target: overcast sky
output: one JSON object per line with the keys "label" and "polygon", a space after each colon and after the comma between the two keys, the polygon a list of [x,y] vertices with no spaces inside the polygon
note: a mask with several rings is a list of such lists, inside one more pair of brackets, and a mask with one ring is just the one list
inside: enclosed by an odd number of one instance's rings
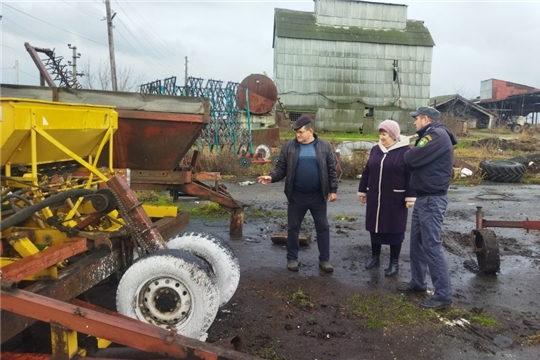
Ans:
{"label": "overcast sky", "polygon": [[[284,1],[235,1],[219,0],[169,1],[111,0],[111,9],[117,14],[113,20],[116,63],[119,69],[129,69],[144,83],[176,75],[181,86],[184,80],[185,57],[188,56],[188,72],[190,76],[206,79],[239,82],[252,73],[266,73],[269,77],[273,77],[273,51],[272,44],[274,8],[280,8],[305,11],[314,11],[314,0]],[[531,1],[378,1],[408,5],[408,18],[424,21],[436,43],[432,65],[431,96],[435,96],[458,93],[468,98],[480,95],[480,81],[495,78],[540,88],[540,1]],[[39,72],[24,47],[25,41],[36,47],[55,49],[56,55],[64,57],[64,63],[72,59],[72,52],[66,44],[76,46],[81,56],[77,61],[78,71],[89,63],[94,70],[99,64],[108,62],[108,43],[104,0],[2,1],[1,11],[2,43],[1,83],[16,83],[17,75],[19,84],[39,85]],[[18,73],[14,62],[18,60]]]}

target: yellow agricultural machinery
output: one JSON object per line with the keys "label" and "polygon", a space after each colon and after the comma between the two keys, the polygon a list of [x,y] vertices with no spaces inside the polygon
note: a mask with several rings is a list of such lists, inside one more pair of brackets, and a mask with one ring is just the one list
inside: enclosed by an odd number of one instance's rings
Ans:
{"label": "yellow agricultural machinery", "polygon": [[[173,190],[217,202],[231,211],[231,233],[241,234],[243,208],[218,183],[219,175],[194,172],[195,155],[191,167],[179,167],[179,160],[185,156],[209,120],[208,100],[97,91],[2,85],[0,128],[1,134],[1,323],[2,359],[28,358],[59,359],[109,357],[106,347],[112,342],[144,359],[150,352],[154,356],[197,359],[251,359],[249,355],[203,342],[219,308],[230,300],[238,285],[240,272],[237,259],[226,241],[219,237],[204,233],[180,232],[188,223],[188,215],[172,207],[145,206],[138,201],[135,189]],[[6,344],[38,321],[50,324],[51,354],[23,354],[10,352]],[[120,276],[116,298],[116,312],[99,308],[77,297],[114,274]],[[96,340],[91,346],[80,346],[81,333]],[[206,186],[202,180],[213,180],[216,186]]]}

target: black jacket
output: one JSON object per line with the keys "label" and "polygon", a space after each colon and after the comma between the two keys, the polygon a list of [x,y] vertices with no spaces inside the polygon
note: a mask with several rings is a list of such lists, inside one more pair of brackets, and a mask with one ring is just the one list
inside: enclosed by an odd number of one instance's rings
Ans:
{"label": "black jacket", "polygon": [[[325,199],[328,197],[329,193],[337,193],[338,186],[338,182],[336,170],[336,161],[332,146],[327,141],[320,139],[315,135],[314,145],[319,169],[319,176],[323,195]],[[282,181],[286,176],[284,192],[288,199],[293,190],[295,171],[298,159],[300,146],[296,138],[284,143],[281,150],[278,160],[274,169],[269,175],[272,179],[272,183]]]}
{"label": "black jacket", "polygon": [[415,144],[416,146],[406,153],[404,157],[405,163],[411,171],[410,188],[420,196],[424,196],[428,195],[437,196],[446,195],[448,190],[453,173],[453,145],[457,144],[456,138],[445,126],[438,122],[433,122],[420,129],[417,133],[419,137]]}

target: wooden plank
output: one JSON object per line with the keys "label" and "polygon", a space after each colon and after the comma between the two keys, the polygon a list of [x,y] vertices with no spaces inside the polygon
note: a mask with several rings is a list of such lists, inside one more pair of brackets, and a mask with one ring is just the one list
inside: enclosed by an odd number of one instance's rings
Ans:
{"label": "wooden plank", "polygon": [[[285,233],[276,233],[271,236],[271,241],[275,244],[281,245],[285,245],[287,241],[287,234]],[[307,246],[311,244],[311,234],[307,235],[301,234],[299,237],[300,246]]]}

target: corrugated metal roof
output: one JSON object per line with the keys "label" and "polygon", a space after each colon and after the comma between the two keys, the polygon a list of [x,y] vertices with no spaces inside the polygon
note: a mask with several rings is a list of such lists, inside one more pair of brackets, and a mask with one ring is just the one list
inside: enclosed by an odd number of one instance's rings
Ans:
{"label": "corrugated metal roof", "polygon": [[420,46],[427,46],[431,47],[435,45],[433,40],[429,31],[424,25],[422,21],[416,21],[408,20],[405,31],[397,30],[383,30],[367,29],[356,27],[337,27],[316,25],[315,13],[275,8],[274,35],[279,37],[303,39],[323,40],[328,41],[363,42],[386,44],[394,44]]}
{"label": "corrugated metal roof", "polygon": [[489,116],[495,116],[496,114],[478,105],[471,101],[466,99],[457,93],[452,95],[443,95],[431,98],[428,105],[437,107],[441,106],[452,101],[460,101],[474,109]]}

